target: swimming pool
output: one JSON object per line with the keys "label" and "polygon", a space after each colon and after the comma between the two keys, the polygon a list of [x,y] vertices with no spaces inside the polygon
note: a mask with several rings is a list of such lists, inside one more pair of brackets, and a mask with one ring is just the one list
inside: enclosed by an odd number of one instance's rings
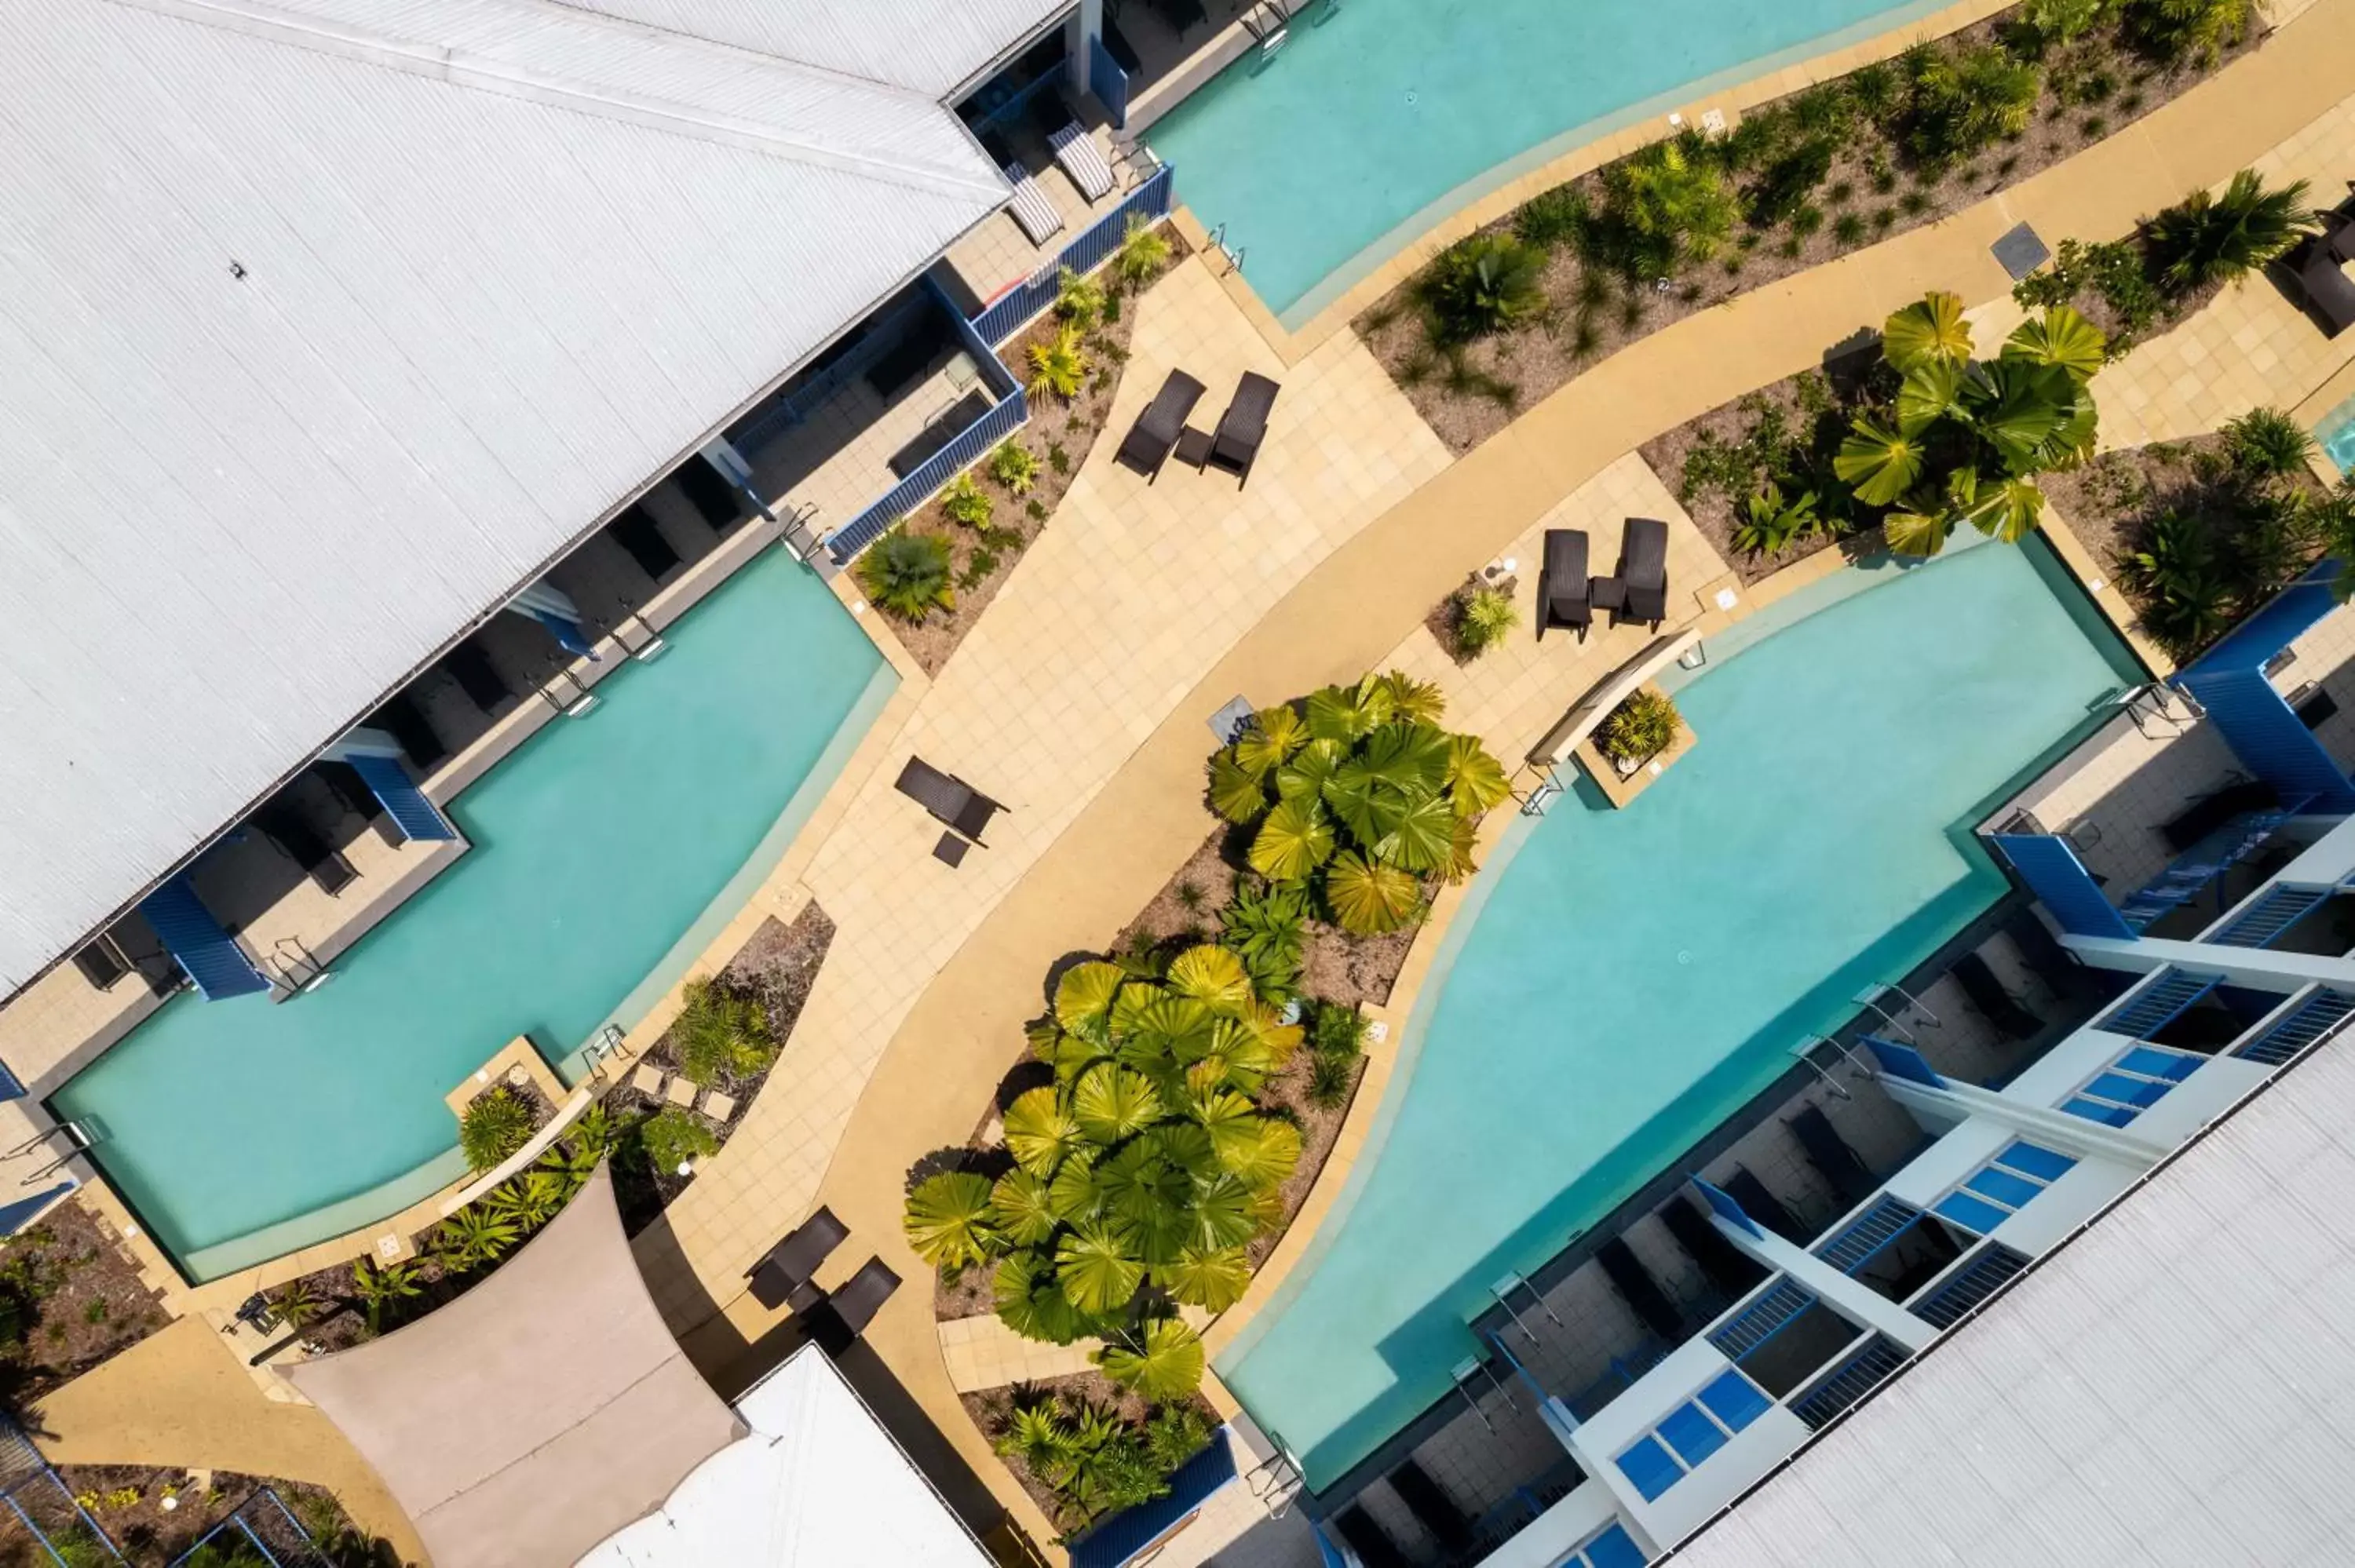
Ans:
{"label": "swimming pool", "polygon": [[2333,408],[2316,428],[2314,434],[2323,451],[2342,475],[2355,474],[2355,399]]}
{"label": "swimming pool", "polygon": [[600,705],[583,720],[551,722],[453,803],[451,814],[474,847],[340,958],[328,985],[279,1004],[256,995],[210,1003],[181,994],[54,1095],[53,1109],[98,1128],[97,1161],[161,1244],[199,1281],[347,1231],[419,1201],[463,1171],[444,1095],[519,1033],[554,1062],[578,1050],[607,1020],[640,1017],[772,868],[894,683],[889,665],[822,581],[778,549],[744,567],[666,632],[671,648],[653,663],[626,665],[597,686]]}
{"label": "swimming pool", "polygon": [[1297,327],[1438,218],[1589,141],[1703,95],[1927,14],[1940,0],[1316,0],[1273,58],[1245,57],[1146,129],[1145,141],[1177,167],[1183,201],[1245,254],[1243,274],[1287,327]]}
{"label": "swimming pool", "polygon": [[1789,1065],[1791,1044],[1847,1017],[1858,988],[1902,974],[2004,893],[2005,880],[1968,840],[1967,827],[2041,757],[2089,729],[2091,705],[2139,676],[2036,540],[2019,548],[1983,545],[1912,569],[1881,568],[1874,583],[1727,657],[1714,642],[1710,665],[1678,694],[1699,738],[1691,753],[1624,812],[1565,797],[1540,821],[1518,822],[1444,943],[1361,1161],[1298,1269],[1219,1361],[1219,1372],[1262,1425],[1281,1433],[1321,1488],[1449,1388],[1449,1369],[1474,1349],[1465,1324],[1489,1303],[1486,1287],[1508,1269],[1530,1270],[1610,1210]]}

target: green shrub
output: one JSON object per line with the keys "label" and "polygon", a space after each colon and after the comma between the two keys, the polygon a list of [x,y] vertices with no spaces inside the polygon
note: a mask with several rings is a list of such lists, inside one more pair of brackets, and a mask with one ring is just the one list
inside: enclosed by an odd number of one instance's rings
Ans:
{"label": "green shrub", "polygon": [[1326,1001],[1316,1007],[1310,1046],[1316,1055],[1349,1063],[1361,1054],[1369,1023],[1357,1008]]}
{"label": "green shrub", "polygon": [[1747,219],[1762,228],[1787,222],[1806,206],[1810,196],[1828,176],[1836,146],[1829,137],[1817,137],[1803,143],[1769,164],[1747,195]]}
{"label": "green shrub", "polygon": [[1849,99],[1860,117],[1877,126],[1885,127],[1900,108],[1903,100],[1903,83],[1896,70],[1886,61],[1874,61],[1859,68],[1846,78]]}
{"label": "green shrub", "polygon": [[2219,635],[2230,622],[2229,586],[2222,572],[2210,525],[2200,517],[2169,511],[2145,524],[2139,548],[2130,555],[2121,575],[2146,600],[2143,626],[2173,654],[2189,655]]}
{"label": "green shrub", "polygon": [[2200,188],[2148,222],[2146,238],[2156,278],[2162,287],[2179,294],[2239,278],[2280,256],[2313,229],[2315,216],[2304,204],[2308,186],[2303,180],[2268,191],[2254,170],[2244,169],[2234,175],[2221,196]]}
{"label": "green shrub", "polygon": [[700,1118],[678,1107],[667,1107],[648,1119],[640,1129],[640,1136],[652,1166],[659,1172],[671,1173],[692,1160],[715,1154],[720,1147],[715,1134]]}
{"label": "green shrub", "polygon": [[1841,213],[1833,224],[1834,238],[1842,247],[1852,247],[1859,243],[1866,238],[1867,230],[1866,221],[1862,215],[1851,211]]}
{"label": "green shrub", "polygon": [[1035,486],[1040,466],[1039,458],[1017,439],[1010,439],[994,450],[988,461],[988,471],[991,478],[1018,498],[1028,495]]}
{"label": "green shrub", "polygon": [[2054,260],[2015,286],[2014,299],[2025,307],[2035,308],[2072,302],[2087,290],[2101,298],[2117,326],[2109,347],[2114,358],[2165,314],[2169,302],[2149,276],[2140,248],[2126,240],[2087,245],[2067,238],[2057,245]]}
{"label": "green shrub", "polygon": [[1440,344],[1461,344],[1487,336],[1535,316],[1546,307],[1542,281],[1545,253],[1534,246],[1500,234],[1476,234],[1451,247],[1433,260],[1415,284],[1429,335]]}
{"label": "green shrub", "polygon": [[1319,1054],[1312,1058],[1304,1097],[1312,1107],[1326,1110],[1337,1109],[1348,1100],[1355,1079],[1356,1059]]}
{"label": "green shrub", "polygon": [[857,574],[861,588],[877,606],[892,616],[910,622],[921,622],[934,608],[954,609],[955,599],[952,574],[952,553],[947,541],[934,535],[911,533],[897,527],[874,545],[858,560]]}
{"label": "green shrub", "polygon": [[758,1073],[774,1057],[775,1045],[765,1010],[756,1001],[719,989],[708,977],[688,981],[682,1008],[669,1031],[682,1077],[709,1089],[724,1075],[745,1079]]}
{"label": "green shrub", "polygon": [[2072,42],[2109,20],[2118,11],[2119,0],[2027,0],[2019,12],[2019,41],[2039,53]]}
{"label": "green shrub", "polygon": [[1052,338],[1029,345],[1027,357],[1033,373],[1028,387],[1033,396],[1050,396],[1067,403],[1076,398],[1086,380],[1091,365],[1083,346],[1083,334],[1077,323],[1067,323]]}
{"label": "green shrub", "polygon": [[1682,137],[1654,145],[1611,165],[1604,174],[1607,198],[1605,216],[1616,263],[1633,279],[1644,282],[1669,277],[1686,266],[1710,260],[1726,244],[1740,216],[1740,199],[1724,180],[1710,144],[1697,137]]}
{"label": "green shrub", "polygon": [[1823,525],[1817,511],[1818,496],[1814,491],[1805,492],[1795,499],[1786,499],[1779,484],[1771,480],[1749,498],[1732,535],[1732,543],[1739,549],[1753,554],[1773,554]]}
{"label": "green shrub", "polygon": [[2221,431],[2229,458],[2240,471],[2262,478],[2279,478],[2307,471],[2308,461],[2315,450],[2315,441],[2308,432],[2286,413],[2275,408],[2259,408],[2227,423]]}
{"label": "green shrub", "polygon": [[1272,885],[1241,889],[1236,897],[1220,914],[1222,944],[1241,957],[1263,1000],[1273,1001],[1289,1001],[1299,976],[1308,909],[1305,890]]}
{"label": "green shrub", "polygon": [[957,474],[940,493],[939,503],[943,514],[953,521],[969,527],[985,528],[991,523],[994,509],[992,499],[969,472]]}
{"label": "green shrub", "polygon": [[2128,36],[2139,46],[2164,61],[2192,59],[2212,62],[2224,48],[2238,44],[2247,34],[2252,18],[2251,0],[2127,0],[2124,14]]}
{"label": "green shrub", "polygon": [[1456,644],[1465,656],[1476,658],[1503,642],[1518,622],[1518,613],[1510,597],[1494,588],[1482,587],[1461,592],[1455,598],[1453,627]]}
{"label": "green shrub", "polygon": [[1678,714],[1671,699],[1654,689],[1645,688],[1632,694],[1607,715],[1595,732],[1596,745],[1605,757],[1621,763],[1640,764],[1665,750],[1676,738]]}
{"label": "green shrub", "polygon": [[1139,287],[1157,275],[1167,263],[1173,251],[1169,241],[1160,226],[1138,214],[1129,216],[1124,240],[1114,260],[1113,270],[1123,283],[1131,288]]}
{"label": "green shrub", "polygon": [[2041,71],[1993,43],[1934,50],[1913,76],[1913,101],[1905,134],[1906,149],[1925,170],[1943,171],[1973,157],[1999,140],[2023,132],[2041,90]]}
{"label": "green shrub", "polygon": [[531,1107],[519,1097],[502,1085],[476,1097],[468,1106],[460,1122],[460,1147],[471,1171],[490,1171],[521,1150],[534,1132]]}
{"label": "green shrub", "polygon": [[1053,307],[1055,313],[1065,322],[1082,329],[1092,326],[1102,318],[1105,302],[1104,292],[1101,285],[1066,266],[1060,270],[1057,299]]}
{"label": "green shrub", "polygon": [[1529,244],[1553,250],[1566,244],[1581,248],[1587,239],[1593,220],[1591,203],[1582,189],[1566,184],[1545,191],[1527,203],[1516,212],[1513,227],[1516,237]]}

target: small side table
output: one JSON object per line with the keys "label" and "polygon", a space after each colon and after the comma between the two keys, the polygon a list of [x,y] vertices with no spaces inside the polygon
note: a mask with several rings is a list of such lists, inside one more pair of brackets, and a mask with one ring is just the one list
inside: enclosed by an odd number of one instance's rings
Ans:
{"label": "small side table", "polygon": [[1200,471],[1206,467],[1212,448],[1213,439],[1211,434],[1189,424],[1182,429],[1174,451],[1175,460]]}
{"label": "small side table", "polygon": [[1624,611],[1626,600],[1625,587],[1623,579],[1615,576],[1592,577],[1590,581],[1589,597],[1590,609],[1596,611],[1608,611],[1615,614]]}
{"label": "small side table", "polygon": [[953,832],[943,832],[932,852],[934,857],[953,868],[959,866],[968,852],[970,845],[967,841]]}

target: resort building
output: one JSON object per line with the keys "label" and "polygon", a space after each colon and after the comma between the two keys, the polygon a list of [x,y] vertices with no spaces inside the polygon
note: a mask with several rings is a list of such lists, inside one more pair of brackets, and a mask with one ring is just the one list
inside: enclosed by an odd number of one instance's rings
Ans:
{"label": "resort building", "polygon": [[[1685,1192],[1613,1220],[1595,1266],[1499,1280],[1454,1410],[1435,1433],[1316,1499],[1319,1538],[1339,1562],[1478,1562],[1502,1568],[1626,1568],[1648,1561],[1815,1564],[2062,1556],[2071,1561],[2317,1560],[2346,1538],[2348,1499],[2317,1456],[2340,1445],[2344,1379],[2327,1324],[2355,1302],[2345,1201],[2354,1167],[2339,1115],[2351,1068],[2336,1042],[2355,1012],[2355,827],[2339,702],[2351,695],[2348,623],[2324,564],[2166,684],[2127,694],[2113,719],[1978,826],[2036,905],[1979,927],[1901,984],[1872,988],[1857,1025],[1808,1054],[1817,1082],[1698,1153]],[[1499,1493],[1479,1467],[1540,1425],[1556,1455]],[[1598,1286],[1646,1327],[1637,1343],[1609,1325]],[[1596,1344],[1625,1350],[1591,1383]],[[1478,1518],[1458,1498],[1497,1498]]]}

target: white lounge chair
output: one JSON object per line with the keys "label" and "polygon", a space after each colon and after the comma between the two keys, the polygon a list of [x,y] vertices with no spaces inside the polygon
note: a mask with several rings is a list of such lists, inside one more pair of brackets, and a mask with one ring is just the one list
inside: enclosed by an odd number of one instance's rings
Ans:
{"label": "white lounge chair", "polygon": [[1030,174],[1018,162],[1007,162],[1001,170],[1014,188],[1009,211],[1033,244],[1041,245],[1064,227],[1063,217]]}
{"label": "white lounge chair", "polygon": [[1097,142],[1074,121],[1049,137],[1058,163],[1089,201],[1093,202],[1109,196],[1115,189],[1115,177]]}

